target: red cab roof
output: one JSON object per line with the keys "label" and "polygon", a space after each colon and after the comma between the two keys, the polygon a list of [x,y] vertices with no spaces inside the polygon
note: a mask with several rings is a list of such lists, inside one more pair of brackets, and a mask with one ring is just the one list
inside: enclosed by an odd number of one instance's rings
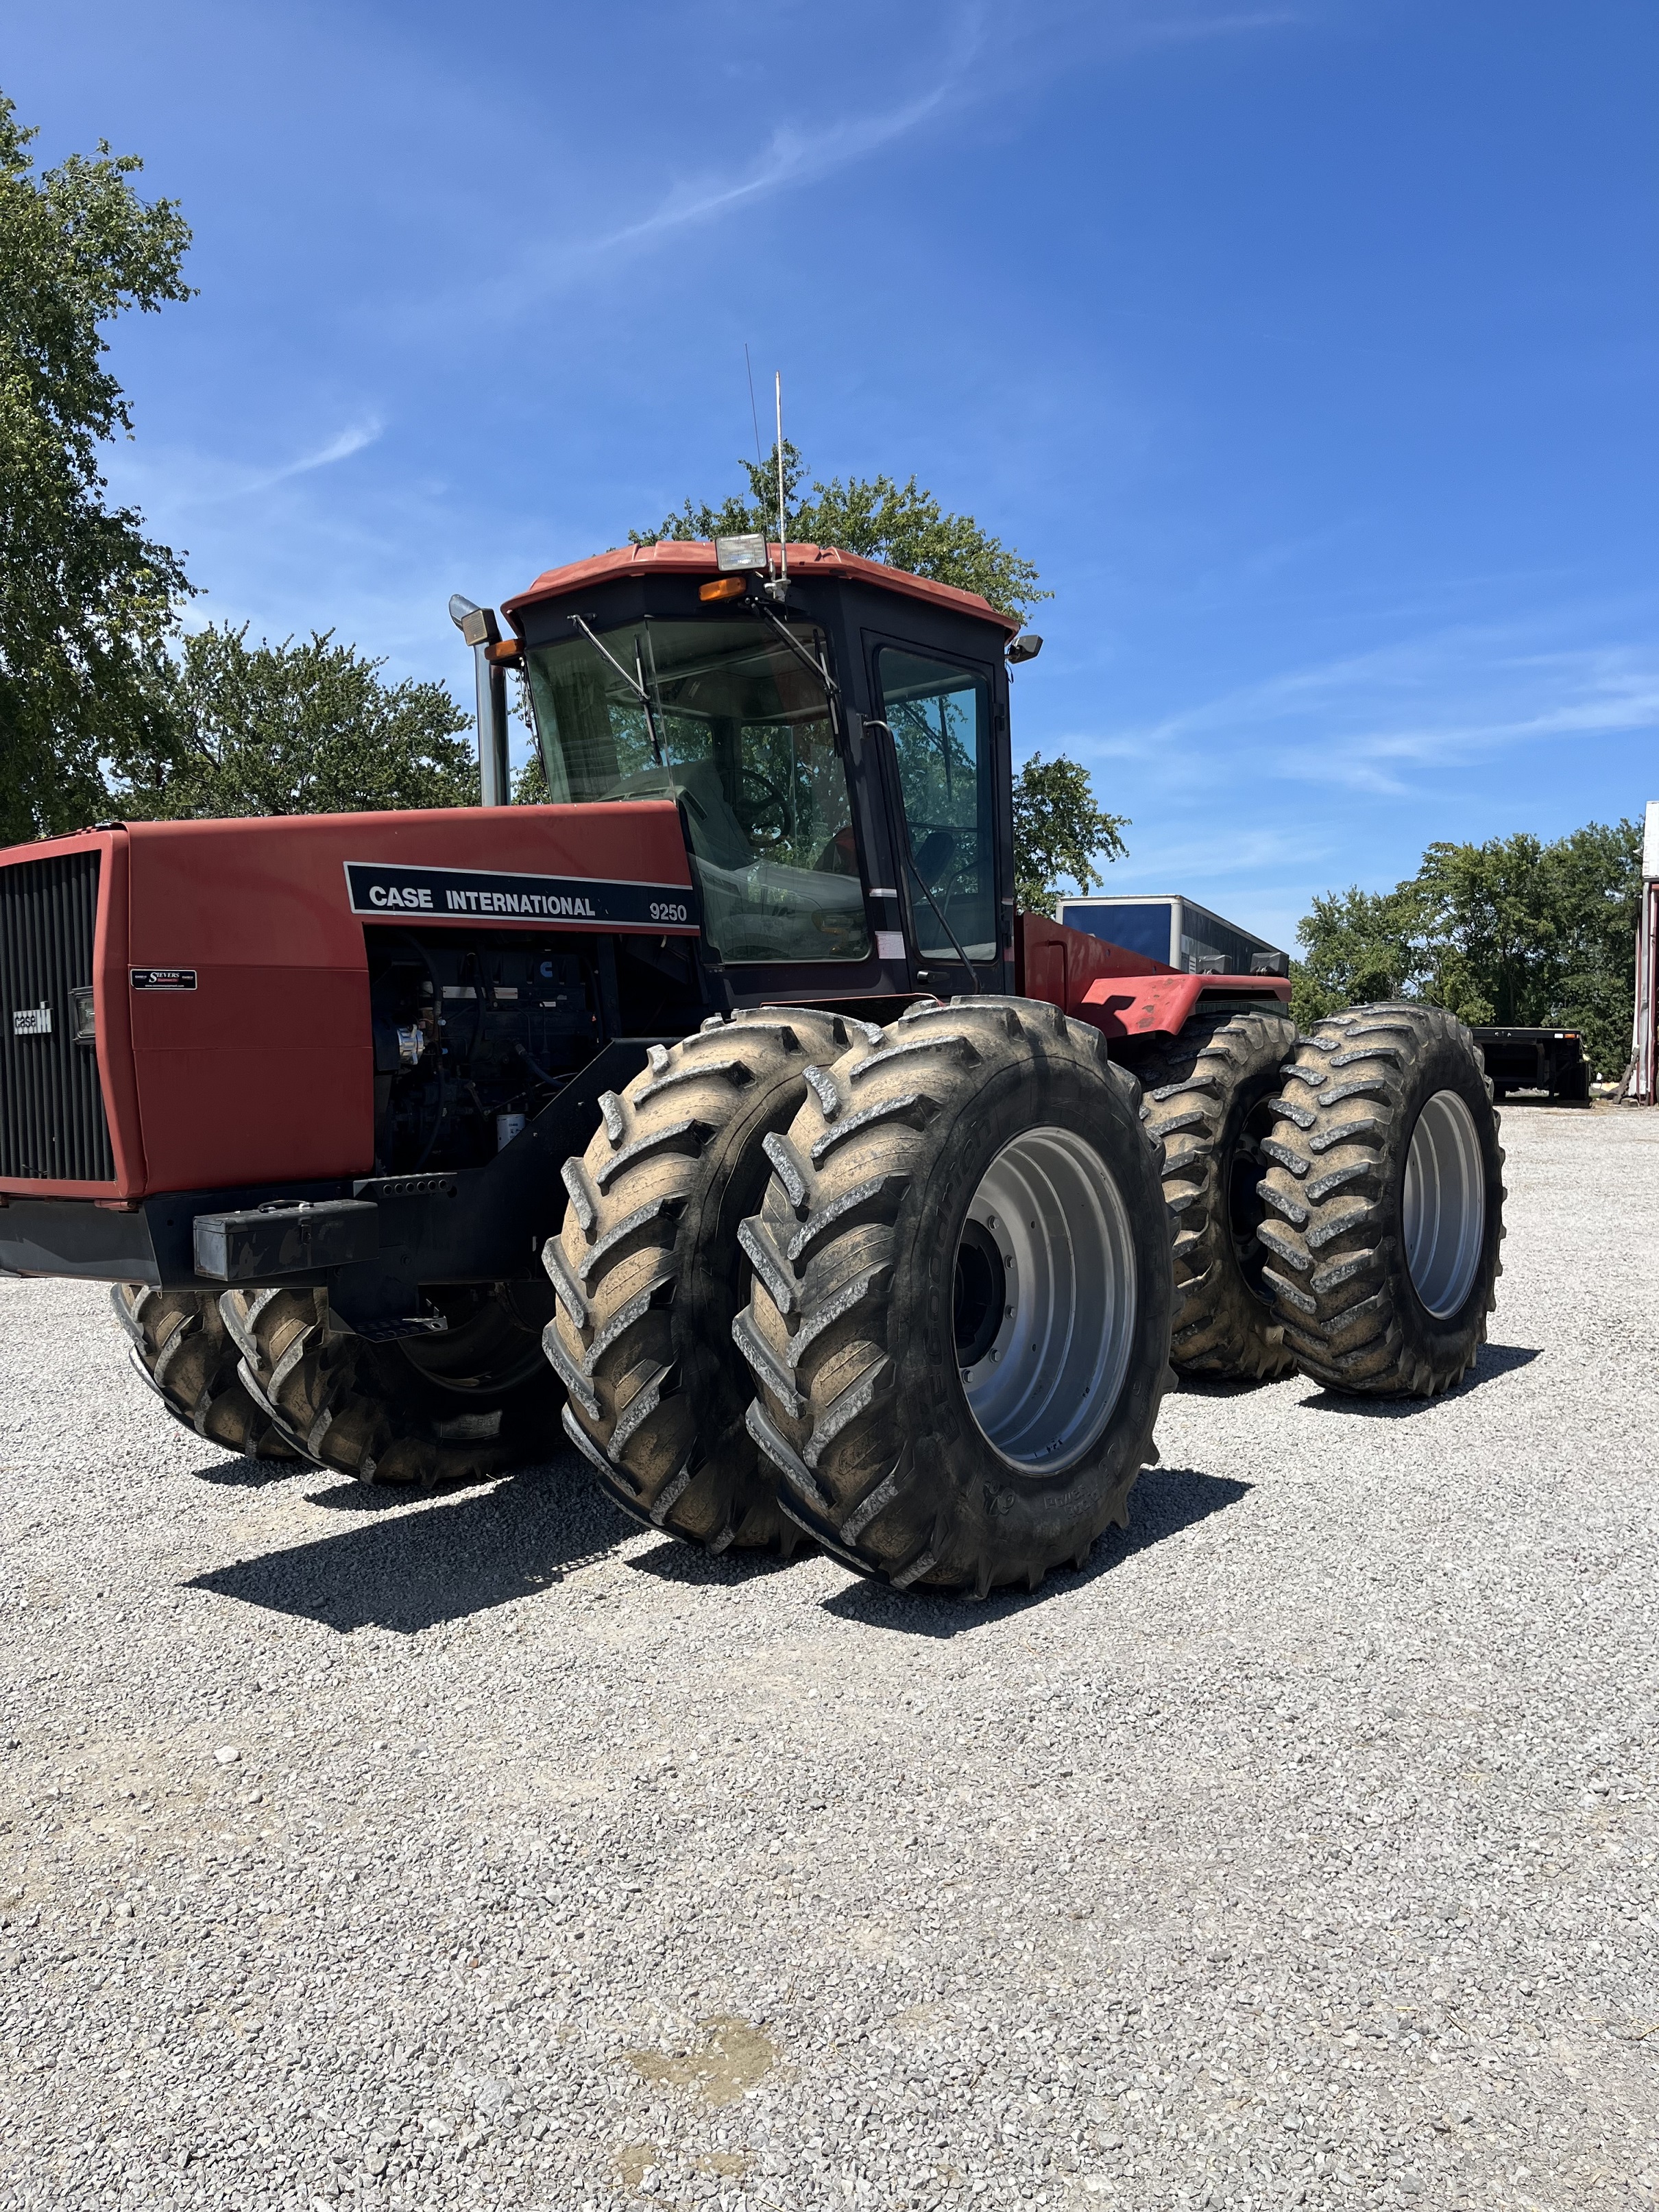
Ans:
{"label": "red cab roof", "polygon": [[[504,601],[501,611],[511,618],[528,605],[593,585],[643,573],[712,576],[717,573],[714,545],[709,541],[664,540],[655,544],[620,548],[543,573],[527,590]],[[1012,635],[1022,628],[1019,619],[994,608],[980,595],[915,575],[854,554],[804,543],[787,546],[789,570],[802,576],[837,576],[864,582],[998,624]]]}

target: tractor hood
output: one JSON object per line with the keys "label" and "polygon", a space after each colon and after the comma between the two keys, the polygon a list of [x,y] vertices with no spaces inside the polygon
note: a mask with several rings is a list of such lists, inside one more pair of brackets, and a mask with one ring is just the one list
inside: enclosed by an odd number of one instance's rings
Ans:
{"label": "tractor hood", "polygon": [[365,930],[416,927],[696,936],[700,917],[677,808],[663,801],[127,824],[0,850],[0,1194],[128,1201],[149,1192],[364,1174],[373,1165],[373,1058]]}

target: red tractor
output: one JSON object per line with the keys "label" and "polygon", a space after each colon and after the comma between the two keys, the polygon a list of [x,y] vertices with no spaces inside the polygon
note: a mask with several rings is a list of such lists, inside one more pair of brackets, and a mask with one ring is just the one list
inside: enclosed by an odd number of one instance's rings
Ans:
{"label": "red tractor", "polygon": [[1297,1038],[1279,976],[1182,973],[1015,908],[1007,666],[1036,647],[984,599],[846,554],[752,538],[623,550],[544,574],[495,617],[459,604],[478,655],[484,795],[505,797],[503,671],[525,677],[552,804],[399,814],[108,825],[0,853],[0,1267],[109,1280],[138,1368],[173,1414],[216,1445],[385,1483],[481,1478],[575,1445],[625,1514],[713,1550],[818,1544],[895,1587],[1032,1586],[1124,1518],[1170,1373],[1266,1378],[1297,1368],[1337,1390],[1433,1395],[1464,1374],[1484,1338],[1501,1239],[1501,1158],[1490,1088],[1468,1032],[1437,1010],[1404,1002],[1344,1012]]}

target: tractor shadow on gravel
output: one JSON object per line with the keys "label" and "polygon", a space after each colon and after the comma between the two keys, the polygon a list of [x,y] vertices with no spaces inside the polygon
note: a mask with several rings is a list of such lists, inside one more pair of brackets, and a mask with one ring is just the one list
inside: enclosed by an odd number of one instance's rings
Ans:
{"label": "tractor shadow on gravel", "polygon": [[1074,1592],[1110,1572],[1132,1556],[1193,1527],[1247,1497],[1254,1485],[1188,1468],[1157,1468],[1143,1471],[1130,1498],[1128,1529],[1110,1529],[1097,1542],[1082,1570],[1064,1566],[1050,1573],[1037,1592],[1000,1589],[981,1602],[951,1593],[900,1592],[874,1582],[857,1581],[825,1601],[823,1610],[837,1617],[914,1636],[951,1638]]}
{"label": "tractor shadow on gravel", "polygon": [[1540,1348],[1487,1343],[1480,1347],[1474,1366],[1459,1382],[1437,1398],[1360,1397],[1316,1387],[1301,1402],[1303,1408],[1322,1413],[1346,1413],[1367,1419],[1398,1420],[1413,1418],[1468,1395],[1486,1383],[1524,1367],[1540,1356]]}
{"label": "tractor shadow on gravel", "polygon": [[185,1479],[218,1487],[252,1489],[265,1488],[315,1470],[292,1462],[258,1461],[241,1455],[228,1454],[212,1462],[185,1468]]}
{"label": "tractor shadow on gravel", "polygon": [[[192,1578],[188,1586],[295,1617],[314,1620],[343,1634],[370,1625],[407,1635],[525,1598],[562,1581],[568,1571],[610,1556],[639,1529],[605,1500],[574,1458],[457,1494],[338,1485],[314,1494],[310,1504],[370,1516],[319,1540],[220,1567]],[[855,1581],[824,1602],[827,1613],[915,1635],[952,1637],[1078,1588],[1133,1555],[1244,1498],[1251,1486],[1188,1469],[1155,1468],[1143,1474],[1132,1498],[1130,1528],[1107,1532],[1082,1570],[1057,1570],[1036,1594],[1000,1590],[982,1603]],[[666,1541],[626,1561],[639,1572],[682,1584],[740,1584],[785,1571],[791,1563],[750,1553],[714,1556]],[[795,1562],[815,1556],[805,1547]]]}
{"label": "tractor shadow on gravel", "polygon": [[189,1586],[288,1614],[317,1620],[343,1633],[372,1625],[406,1635],[520,1600],[562,1580],[567,1571],[608,1556],[637,1528],[605,1500],[574,1458],[565,1462],[522,1470],[509,1479],[457,1493],[340,1486],[319,1493],[312,1503],[374,1516],[316,1540],[239,1562],[196,1577]]}

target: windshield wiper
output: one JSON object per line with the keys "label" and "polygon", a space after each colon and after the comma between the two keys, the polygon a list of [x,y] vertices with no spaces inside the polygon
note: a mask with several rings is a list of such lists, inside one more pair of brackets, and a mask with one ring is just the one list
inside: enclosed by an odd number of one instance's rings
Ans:
{"label": "windshield wiper", "polygon": [[665,766],[665,758],[653,712],[651,696],[643,682],[643,672],[636,648],[636,671],[632,675],[609,649],[580,614],[571,612],[569,618],[588,641],[605,659],[635,696],[641,707],[656,764],[659,768]]}
{"label": "windshield wiper", "polygon": [[787,648],[821,681],[829,701],[838,707],[840,700],[839,688],[820,657],[813,654],[795,635],[787,623],[769,602],[757,599],[744,602],[751,611],[768,620]]}

